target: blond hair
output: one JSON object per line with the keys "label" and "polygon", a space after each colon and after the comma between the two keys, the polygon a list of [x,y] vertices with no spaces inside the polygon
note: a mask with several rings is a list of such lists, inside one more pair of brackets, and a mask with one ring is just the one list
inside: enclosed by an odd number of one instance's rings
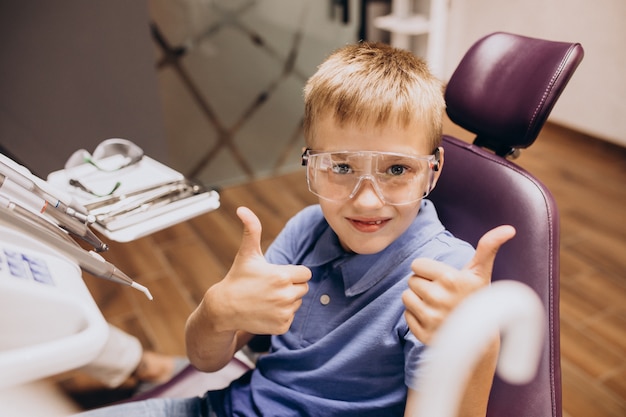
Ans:
{"label": "blond hair", "polygon": [[341,126],[348,124],[363,126],[380,127],[390,123],[397,123],[402,127],[406,127],[411,123],[417,121],[423,124],[431,141],[432,149],[436,148],[441,141],[443,112],[445,107],[442,83],[430,73],[426,63],[411,53],[382,43],[362,42],[345,46],[332,53],[318,68],[316,72],[308,81],[304,89],[305,112],[304,121],[304,135],[308,146],[313,146],[315,125],[321,118],[329,115]]}

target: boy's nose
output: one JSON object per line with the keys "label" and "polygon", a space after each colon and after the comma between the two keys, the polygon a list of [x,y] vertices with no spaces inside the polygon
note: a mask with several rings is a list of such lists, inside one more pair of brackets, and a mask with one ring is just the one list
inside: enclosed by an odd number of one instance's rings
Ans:
{"label": "boy's nose", "polygon": [[384,198],[372,178],[361,178],[355,187],[352,193],[352,199],[355,204],[365,207],[379,207],[385,205]]}

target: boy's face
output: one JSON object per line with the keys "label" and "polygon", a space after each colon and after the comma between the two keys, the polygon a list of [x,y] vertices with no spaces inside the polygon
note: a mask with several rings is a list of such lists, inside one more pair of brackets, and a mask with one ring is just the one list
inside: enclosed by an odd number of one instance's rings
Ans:
{"label": "boy's face", "polygon": [[[319,202],[326,219],[338,236],[342,246],[348,251],[363,254],[372,254],[380,252],[398,238],[412,223],[419,211],[421,200],[402,205],[391,205],[382,200],[370,180],[365,179],[352,198],[341,201],[330,201],[320,197]],[[328,152],[347,151],[366,151],[387,152],[417,156],[424,156],[432,153],[425,129],[416,124],[403,128],[392,124],[376,128],[358,127],[353,125],[341,126],[337,125],[332,117],[327,116],[320,119],[314,128],[315,136],[312,141],[314,151]],[[444,161],[442,156],[440,167]],[[440,170],[434,174],[439,174]]]}

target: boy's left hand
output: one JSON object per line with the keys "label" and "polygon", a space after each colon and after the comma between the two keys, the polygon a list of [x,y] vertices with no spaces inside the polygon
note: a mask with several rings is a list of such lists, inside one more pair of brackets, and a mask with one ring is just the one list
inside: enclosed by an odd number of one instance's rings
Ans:
{"label": "boy's left hand", "polygon": [[501,245],[512,238],[515,234],[515,229],[511,226],[499,226],[486,233],[479,241],[473,258],[461,271],[436,260],[419,258],[412,263],[412,269],[414,273],[409,279],[409,288],[403,294],[402,299],[406,307],[405,316],[410,329],[422,343],[429,344],[434,334],[453,309],[465,298],[470,294],[483,287],[489,285],[495,257]]}

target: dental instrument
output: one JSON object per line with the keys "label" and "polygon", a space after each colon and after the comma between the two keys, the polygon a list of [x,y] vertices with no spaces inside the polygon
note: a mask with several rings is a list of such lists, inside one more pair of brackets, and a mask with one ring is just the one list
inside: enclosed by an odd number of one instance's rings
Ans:
{"label": "dental instrument", "polygon": [[164,187],[174,186],[183,183],[187,183],[186,179],[181,180],[177,180],[161,184],[157,184],[153,186],[124,193],[117,193],[85,204],[85,208],[91,213],[96,213],[98,209],[103,207],[112,208],[116,204],[125,201],[131,197],[140,196],[144,195],[146,193],[161,189]]}
{"label": "dental instrument", "polygon": [[55,234],[62,238],[66,239],[73,242],[66,232],[60,229],[58,226],[47,219],[38,215],[16,203],[8,199],[0,193],[0,206],[12,211],[17,215],[22,217],[48,232],[49,233]]}
{"label": "dental instrument", "polygon": [[70,196],[53,187],[45,181],[32,174],[27,168],[17,163],[6,156],[0,153],[0,172],[14,181],[23,188],[38,195],[44,199],[50,204],[68,215],[86,223],[92,223],[96,219],[88,213],[86,208],[76,201]]}
{"label": "dental instrument", "polygon": [[203,188],[196,185],[190,186],[183,185],[175,187],[170,187],[170,189],[152,196],[123,210],[108,212],[104,215],[96,216],[98,224],[102,225],[109,230],[113,231],[128,227],[139,222],[148,220],[184,206],[193,202],[193,197],[203,192]]}
{"label": "dental instrument", "polygon": [[93,246],[97,252],[102,252],[108,250],[108,245],[98,238],[88,225],[80,221],[75,217],[69,215],[52,206],[49,202],[38,195],[22,187],[16,182],[4,174],[0,174],[0,192],[10,200],[33,212],[50,216],[57,222],[59,226]]}
{"label": "dental instrument", "polygon": [[175,193],[183,191],[188,187],[186,181],[183,180],[170,184],[159,186],[117,201],[117,202],[108,206],[101,206],[98,208],[90,208],[90,213],[94,214],[96,218],[96,221],[101,221],[106,218],[111,218],[135,210],[145,204]]}
{"label": "dental instrument", "polygon": [[130,286],[142,292],[150,300],[154,299],[152,295],[146,287],[134,281],[114,265],[108,262],[98,253],[91,251],[87,251],[83,249],[75,243],[62,238],[57,234],[53,234],[48,231],[41,228],[24,217],[19,216],[18,212],[8,207],[0,207],[0,219],[9,222],[23,231],[51,246],[76,262],[84,271],[88,272],[97,277]]}

